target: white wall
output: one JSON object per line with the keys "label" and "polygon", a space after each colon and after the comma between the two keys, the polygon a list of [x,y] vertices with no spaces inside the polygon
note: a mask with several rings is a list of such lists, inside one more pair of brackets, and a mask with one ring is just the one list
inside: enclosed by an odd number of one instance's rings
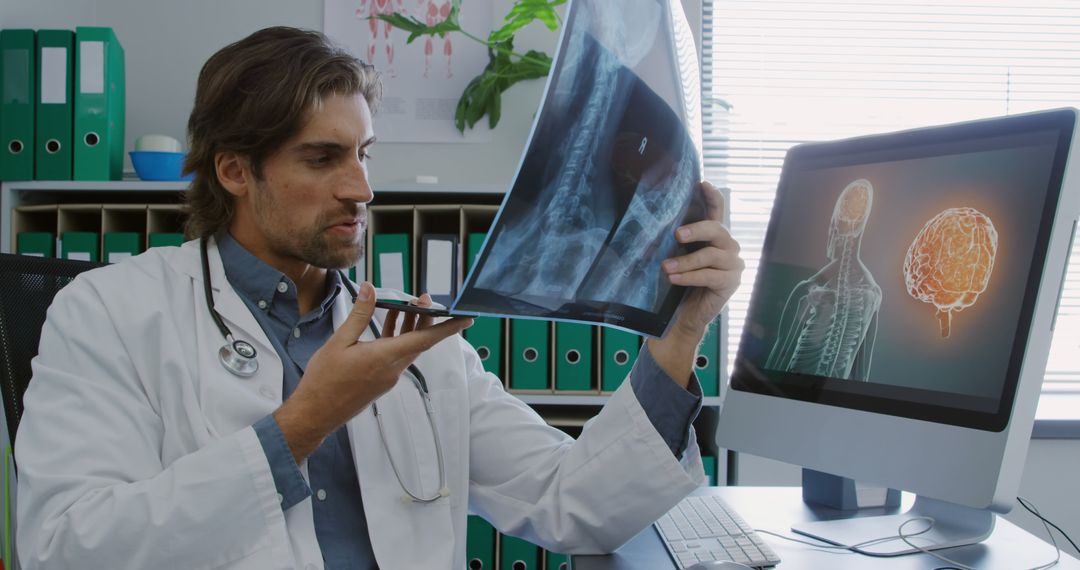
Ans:
{"label": "white wall", "polygon": [[[1080,542],[1080,439],[1033,439],[1029,448],[1025,469],[1018,495],[1029,501],[1047,518],[1069,533],[1073,540]],[[739,454],[739,484],[753,486],[780,486],[801,484],[801,470],[793,465],[746,454]],[[1004,518],[1047,541],[1047,533],[1039,520],[1018,505]],[[1048,548],[1044,551],[1032,553],[1031,567],[1050,561],[1052,549]],[[1076,556],[1080,554],[1058,535],[1057,540],[1063,551]]]}
{"label": "white wall", "polygon": [[[127,150],[132,148],[134,139],[146,133],[164,133],[185,141],[186,122],[192,106],[198,72],[210,54],[258,29],[278,24],[322,30],[323,23],[323,1],[317,0],[1,0],[0,5],[0,27],[73,28],[78,25],[111,26],[126,51],[127,77]],[[379,183],[413,180],[417,174],[436,175],[441,183],[454,184],[510,185],[544,87],[542,79],[516,85],[504,94],[501,120],[489,144],[378,144],[371,167],[376,193]],[[557,34],[536,23],[521,32],[515,46],[518,50],[542,49],[553,55]],[[695,31],[700,30],[700,0],[682,0]],[[494,21],[500,22],[512,4],[512,0],[495,0]]]}

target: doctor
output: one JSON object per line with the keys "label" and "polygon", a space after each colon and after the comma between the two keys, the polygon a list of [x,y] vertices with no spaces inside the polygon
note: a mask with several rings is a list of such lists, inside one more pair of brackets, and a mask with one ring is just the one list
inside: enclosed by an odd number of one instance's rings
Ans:
{"label": "doctor", "polygon": [[188,128],[191,150],[186,167],[196,174],[188,195],[191,241],[179,248],[157,248],[131,260],[83,274],[58,295],[47,317],[18,435],[18,555],[24,568],[255,569],[381,568],[385,570],[464,567],[466,514],[479,513],[501,530],[554,550],[573,553],[613,551],[705,480],[690,423],[700,406],[700,389],[691,371],[695,348],[738,283],[742,266],[737,245],[720,222],[723,205],[716,189],[703,183],[711,219],[679,229],[682,242],[706,242],[706,248],[664,263],[671,282],[694,287],[665,338],[648,340],[630,376],[576,441],[548,425],[483,369],[476,352],[458,335],[472,320],[453,319],[438,323],[374,309],[374,287],[348,283],[337,270],[358,259],[371,189],[367,172],[374,140],[371,111],[381,95],[376,73],[314,32],[271,27],[216,52],[202,68]]}

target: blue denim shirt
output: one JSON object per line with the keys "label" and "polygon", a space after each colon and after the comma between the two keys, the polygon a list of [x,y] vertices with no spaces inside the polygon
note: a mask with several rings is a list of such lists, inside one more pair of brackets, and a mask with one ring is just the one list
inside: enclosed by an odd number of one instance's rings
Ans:
{"label": "blue denim shirt", "polygon": [[[305,480],[273,415],[267,415],[253,426],[267,457],[284,511],[312,496],[315,531],[327,570],[377,568],[371,545],[348,433],[344,426],[329,435],[307,459],[309,482]],[[263,329],[283,364],[283,398],[287,398],[296,388],[311,357],[333,333],[333,303],[343,290],[338,272],[329,272],[325,297],[318,307],[306,315],[299,315],[295,284],[286,276],[247,251],[225,231],[218,236],[218,245],[227,278]],[[689,428],[701,407],[701,391],[697,378],[691,378],[687,391],[680,388],[659,366],[644,346],[631,374],[631,385],[647,416],[676,456],[680,457],[688,444]]]}

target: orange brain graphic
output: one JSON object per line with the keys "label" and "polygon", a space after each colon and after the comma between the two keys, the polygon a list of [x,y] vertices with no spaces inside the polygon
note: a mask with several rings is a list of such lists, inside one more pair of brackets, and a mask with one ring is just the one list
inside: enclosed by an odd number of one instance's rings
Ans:
{"label": "orange brain graphic", "polygon": [[926,223],[909,248],[904,263],[904,274],[908,293],[915,299],[935,305],[940,323],[942,337],[950,336],[951,314],[974,304],[980,293],[986,290],[997,253],[998,235],[989,217],[972,207],[946,209]]}

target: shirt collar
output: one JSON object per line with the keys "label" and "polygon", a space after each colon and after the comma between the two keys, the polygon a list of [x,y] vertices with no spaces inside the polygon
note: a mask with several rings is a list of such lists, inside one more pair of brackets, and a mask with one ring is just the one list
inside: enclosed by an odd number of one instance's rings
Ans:
{"label": "shirt collar", "polygon": [[[271,306],[279,294],[277,288],[280,283],[285,283],[288,288],[285,297],[295,299],[295,285],[292,280],[250,252],[235,240],[228,231],[221,231],[217,237],[217,243],[227,279],[240,295],[254,302],[264,301]],[[330,309],[343,287],[340,272],[331,270],[328,274],[324,298],[315,317],[319,316]]]}
{"label": "shirt collar", "polygon": [[282,273],[251,253],[235,240],[228,231],[221,231],[217,237],[217,243],[227,279],[237,292],[251,301],[265,301],[270,304],[273,300],[278,283],[284,282],[293,287],[292,281]]}

